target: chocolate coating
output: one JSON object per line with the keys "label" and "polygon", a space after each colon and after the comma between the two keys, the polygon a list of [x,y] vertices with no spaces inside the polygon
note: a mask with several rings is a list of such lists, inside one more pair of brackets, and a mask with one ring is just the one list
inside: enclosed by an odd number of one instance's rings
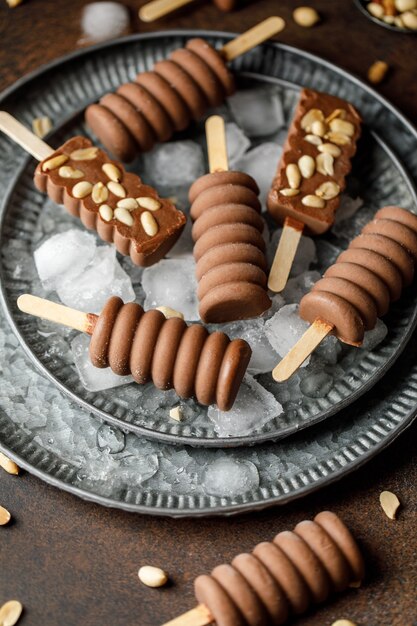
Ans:
{"label": "chocolate coating", "polygon": [[[194,120],[198,120],[204,115],[208,108],[217,106],[235,91],[235,82],[220,54],[202,39],[197,38],[189,41],[185,47],[174,51],[166,60],[157,62],[151,72],[146,72],[137,76],[134,83],[128,83],[118,88],[116,93],[103,96],[98,104],[88,106],[85,115],[86,121],[94,133],[108,150],[122,161],[128,162],[134,159],[137,154],[151,149],[157,141],[167,141],[175,132],[183,130]],[[227,10],[231,0],[216,0]]]}
{"label": "chocolate coating", "polygon": [[359,248],[371,250],[380,254],[386,258],[394,264],[401,274],[404,287],[408,286],[412,283],[414,276],[414,263],[407,250],[394,240],[381,234],[372,233],[370,234],[362,234],[355,238],[350,244],[349,248]]}
{"label": "chocolate coating", "polygon": [[[287,217],[291,218],[302,224],[307,232],[312,235],[318,235],[327,231],[333,225],[335,213],[340,203],[340,194],[325,201],[323,209],[304,205],[301,199],[308,195],[314,195],[317,189],[323,182],[334,181],[342,192],[346,185],[346,178],[351,169],[351,161],[356,152],[356,145],[361,132],[361,119],[355,108],[348,102],[335,96],[307,89],[303,89],[296,109],[273,183],[268,198],[268,209],[273,218],[281,225]],[[333,114],[337,110],[343,111],[343,119],[353,125],[354,131],[349,141],[342,145],[338,145],[341,154],[333,159],[334,171],[332,175],[323,174],[316,169],[312,176],[307,178],[302,177],[299,187],[300,193],[294,196],[285,196],[280,190],[290,187],[285,168],[290,164],[297,164],[301,156],[311,156],[315,161],[320,154],[319,147],[304,139],[312,131],[304,129],[301,124],[304,116],[312,109],[317,109],[323,113],[323,119]],[[324,137],[323,142],[332,142],[332,137]]]}
{"label": "chocolate coating", "polygon": [[326,277],[314,284],[312,291],[323,291],[332,293],[344,299],[352,304],[359,312],[362,318],[364,324],[365,330],[369,330],[375,327],[377,319],[377,311],[375,302],[365,289],[346,279],[334,277]]}
{"label": "chocolate coating", "polygon": [[[183,230],[186,220],[185,215],[174,206],[169,200],[160,198],[154,188],[143,184],[140,178],[136,175],[125,171],[121,164],[110,160],[104,151],[96,148],[96,158],[80,160],[70,157],[75,151],[92,148],[92,143],[84,137],[74,137],[68,141],[51,156],[40,163],[35,170],[34,183],[38,190],[47,194],[56,203],[63,204],[70,214],[79,218],[86,228],[97,231],[100,238],[109,243],[113,243],[118,251],[125,256],[130,255],[133,264],[146,267],[158,262],[173,246]],[[91,192],[81,200],[74,196],[73,188],[80,182],[87,181],[93,185],[100,183],[105,187],[112,182],[101,167],[112,164],[120,172],[120,182],[128,198],[148,197],[158,201],[159,208],[151,213],[157,224],[158,230],[152,237],[146,233],[141,222],[141,216],[146,209],[138,206],[130,212],[133,222],[131,226],[121,222],[114,216],[108,221],[104,220],[99,211],[101,205],[106,204],[114,211],[121,198],[108,189],[108,199],[96,203]],[[60,166],[47,171],[43,169],[44,164],[52,158],[67,155],[66,166],[82,172],[81,178],[69,178],[60,176]]]}
{"label": "chocolate coating", "polygon": [[210,575],[199,576],[195,582],[195,591],[198,602],[205,604],[219,626],[263,626],[284,624],[291,615],[304,613],[312,604],[325,601],[330,593],[342,591],[348,587],[350,583],[362,580],[364,574],[363,561],[359,550],[351,534],[342,521],[335,514],[325,511],[316,516],[315,521],[300,522],[292,532],[286,531],[278,534],[272,542],[263,542],[257,545],[252,554],[239,554],[230,565],[221,565],[215,568]]}
{"label": "chocolate coating", "polygon": [[200,302],[199,310],[201,319],[206,322],[219,323],[258,316],[272,305],[267,292],[265,244],[262,234],[264,222],[260,214],[261,207],[258,197],[259,190],[255,181],[248,175],[238,172],[217,172],[200,177],[190,188],[191,216],[195,221],[192,231],[194,242],[194,256],[197,262],[196,273],[199,282],[198,295]]}
{"label": "chocolate coating", "polygon": [[137,384],[144,384],[149,381],[162,390],[174,388],[180,397],[187,398],[194,396],[202,404],[208,405],[216,403],[220,410],[228,411],[232,406],[251,357],[251,349],[245,341],[238,339],[232,341],[223,333],[217,332],[210,335],[201,325],[188,325],[179,318],[166,319],[160,311],[152,310],[145,312],[138,304],[132,303],[124,304],[120,298],[113,297],[108,300],[95,325],[90,344],[90,358],[93,365],[100,368],[110,367],[116,373],[120,375],[132,374]]}
{"label": "chocolate coating", "polygon": [[324,278],[314,285],[310,293],[303,297],[300,303],[300,317],[312,323],[317,317],[333,325],[335,334],[343,341],[352,345],[360,345],[363,340],[364,331],[375,327],[377,316],[386,314],[390,301],[396,301],[400,296],[403,288],[411,284],[414,274],[414,265],[417,260],[417,217],[400,207],[387,207],[377,212],[374,220],[365,225],[361,234],[352,241],[348,249],[340,254],[335,264],[326,271]]}

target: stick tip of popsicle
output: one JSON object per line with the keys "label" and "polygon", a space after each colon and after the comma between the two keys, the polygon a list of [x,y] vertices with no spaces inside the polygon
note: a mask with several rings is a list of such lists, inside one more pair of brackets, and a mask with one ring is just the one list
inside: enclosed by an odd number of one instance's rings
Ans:
{"label": "stick tip of popsicle", "polygon": [[17,305],[20,311],[24,312],[28,312],[30,308],[31,301],[32,297],[30,294],[21,294],[17,299]]}
{"label": "stick tip of popsicle", "polygon": [[278,16],[272,16],[266,19],[265,21],[265,25],[267,23],[275,32],[275,34],[277,34],[283,30],[285,28],[286,24],[285,20],[282,17]]}

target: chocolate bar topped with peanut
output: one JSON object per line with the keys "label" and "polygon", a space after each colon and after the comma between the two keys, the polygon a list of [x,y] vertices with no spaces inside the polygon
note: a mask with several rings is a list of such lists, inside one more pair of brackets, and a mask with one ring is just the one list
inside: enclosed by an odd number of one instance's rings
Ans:
{"label": "chocolate bar topped with peanut", "polygon": [[287,217],[296,220],[311,234],[319,235],[327,231],[333,223],[335,214],[340,202],[340,194],[346,186],[346,177],[351,168],[351,160],[356,151],[357,141],[361,132],[361,119],[359,114],[350,103],[330,94],[304,89],[301,94],[283,151],[278,170],[268,197],[268,209],[275,220],[282,224]]}
{"label": "chocolate bar topped with peanut", "polygon": [[71,139],[38,165],[35,172],[34,181],[38,190],[47,194],[54,201],[65,206],[69,213],[79,218],[88,229],[97,231],[98,235],[106,242],[113,243],[121,254],[130,256],[134,264],[142,266],[149,266],[160,260],[176,242],[186,222],[186,216],[168,200],[160,198],[154,188],[144,184],[136,174],[126,172],[121,164],[110,159],[104,151],[94,145],[86,138],[79,136]]}

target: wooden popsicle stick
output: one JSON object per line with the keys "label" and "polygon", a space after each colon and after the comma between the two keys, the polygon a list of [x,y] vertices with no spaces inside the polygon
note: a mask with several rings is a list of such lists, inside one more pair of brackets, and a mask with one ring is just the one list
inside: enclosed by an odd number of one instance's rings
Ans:
{"label": "wooden popsicle stick", "polygon": [[318,318],[314,322],[288,353],[273,370],[272,375],[275,381],[279,382],[283,382],[289,379],[298,369],[330,332],[333,330],[334,326]]}
{"label": "wooden popsicle stick", "polygon": [[39,161],[41,161],[49,157],[54,151],[51,147],[38,137],[6,111],[0,111],[0,130],[18,144],[26,151]]}
{"label": "wooden popsicle stick", "polygon": [[214,621],[214,619],[207,607],[203,603],[193,609],[162,625],[163,626],[206,626]]}
{"label": "wooden popsicle stick", "polygon": [[23,312],[44,319],[90,334],[93,332],[98,316],[91,313],[85,313],[65,306],[30,294],[23,294],[18,298],[17,303],[18,308]]}
{"label": "wooden popsicle stick", "polygon": [[276,16],[272,16],[263,21],[236,38],[224,45],[220,52],[226,61],[231,61],[260,44],[266,41],[283,30],[285,26],[285,21],[280,17]]}
{"label": "wooden popsicle stick", "polygon": [[228,158],[226,140],[225,126],[224,119],[218,115],[213,115],[207,119],[205,126],[207,143],[209,166],[210,173],[222,171],[228,171]]}
{"label": "wooden popsicle stick", "polygon": [[285,288],[302,234],[304,227],[302,223],[287,217],[284,223],[283,229],[270,272],[268,280],[268,288],[277,293],[281,292]]}
{"label": "wooden popsicle stick", "polygon": [[153,0],[139,9],[139,16],[142,21],[147,22],[152,22],[190,3],[194,2],[194,0]]}

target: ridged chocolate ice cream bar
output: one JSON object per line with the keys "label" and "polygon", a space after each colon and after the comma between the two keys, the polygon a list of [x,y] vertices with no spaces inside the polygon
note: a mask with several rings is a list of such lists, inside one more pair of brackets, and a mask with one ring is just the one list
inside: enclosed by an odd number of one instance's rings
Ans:
{"label": "ridged chocolate ice cream bar", "polygon": [[278,223],[283,223],[287,217],[297,221],[309,234],[318,235],[324,233],[332,226],[337,208],[340,202],[340,195],[346,185],[346,177],[351,169],[351,161],[356,152],[357,142],[361,132],[361,117],[351,103],[332,95],[311,90],[303,89],[301,94],[272,187],[268,197],[268,209],[272,216]]}
{"label": "ridged chocolate ice cream bar", "polygon": [[79,218],[86,228],[97,231],[98,235],[106,242],[113,243],[118,251],[125,256],[130,256],[134,264],[146,267],[152,265],[164,257],[177,240],[186,222],[186,216],[168,200],[160,198],[154,188],[143,184],[138,175],[127,172],[121,164],[110,159],[105,152],[95,146],[86,138],[79,136],[69,140],[52,155],[40,163],[36,169],[34,179],[36,187],[57,203],[65,206],[69,213]]}

